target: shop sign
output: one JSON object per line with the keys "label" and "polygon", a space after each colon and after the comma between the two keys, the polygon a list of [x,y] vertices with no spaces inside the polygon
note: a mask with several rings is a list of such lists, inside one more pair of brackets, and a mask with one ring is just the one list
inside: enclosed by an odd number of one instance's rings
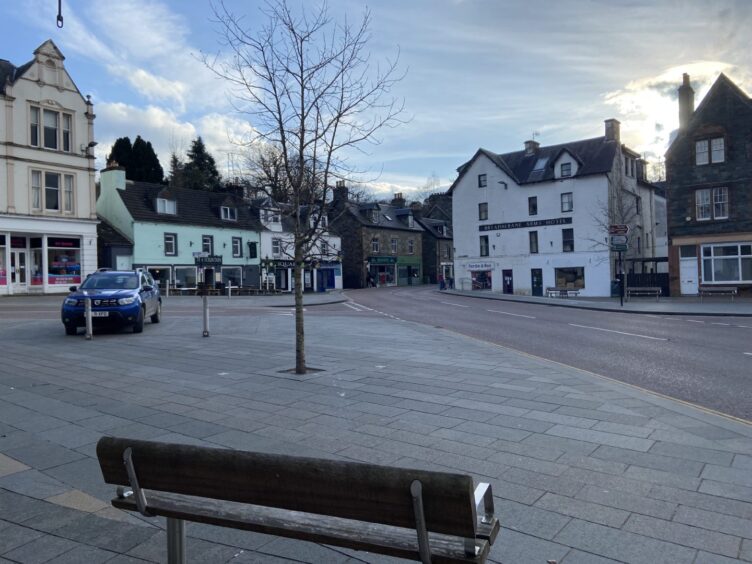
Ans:
{"label": "shop sign", "polygon": [[206,268],[207,266],[208,268],[221,267],[222,265],[222,256],[209,255],[207,256],[194,257],[195,266]]}
{"label": "shop sign", "polygon": [[382,264],[397,264],[397,257],[389,256],[373,256],[369,258],[369,263],[373,265]]}
{"label": "shop sign", "polygon": [[80,248],[80,240],[76,238],[48,238],[48,247],[53,248]]}
{"label": "shop sign", "polygon": [[487,271],[493,269],[493,264],[489,262],[480,262],[478,263],[468,263],[466,266],[467,269],[471,271]]}
{"label": "shop sign", "polygon": [[518,222],[498,223],[499,224],[482,225],[479,227],[479,231],[492,231],[508,229],[523,228],[547,226],[570,224],[572,223],[572,217],[559,218],[542,220],[534,220]]}

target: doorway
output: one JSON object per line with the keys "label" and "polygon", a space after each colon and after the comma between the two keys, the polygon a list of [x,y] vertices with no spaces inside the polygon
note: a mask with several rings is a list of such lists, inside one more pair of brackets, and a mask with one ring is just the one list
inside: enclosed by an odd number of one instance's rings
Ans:
{"label": "doorway", "polygon": [[11,285],[14,292],[24,292],[28,290],[27,285],[27,250],[11,250],[10,256],[11,260]]}
{"label": "doorway", "polygon": [[510,269],[507,270],[502,270],[502,275],[503,283],[502,292],[505,294],[514,294],[513,279],[513,271]]}
{"label": "doorway", "polygon": [[542,297],[543,295],[542,273],[542,269],[531,269],[531,280],[532,296],[538,296]]}
{"label": "doorway", "polygon": [[680,247],[680,291],[682,295],[698,295],[698,272],[697,247],[693,245],[684,245]]}

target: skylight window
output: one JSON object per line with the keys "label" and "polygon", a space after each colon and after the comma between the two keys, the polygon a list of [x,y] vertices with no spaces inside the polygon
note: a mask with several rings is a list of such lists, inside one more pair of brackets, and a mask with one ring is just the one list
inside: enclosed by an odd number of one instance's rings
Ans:
{"label": "skylight window", "polygon": [[387,221],[392,221],[392,218],[388,215],[385,214],[384,217],[385,217]]}
{"label": "skylight window", "polygon": [[544,170],[548,161],[548,157],[542,157],[537,160],[535,165],[533,169],[533,172],[535,172]]}

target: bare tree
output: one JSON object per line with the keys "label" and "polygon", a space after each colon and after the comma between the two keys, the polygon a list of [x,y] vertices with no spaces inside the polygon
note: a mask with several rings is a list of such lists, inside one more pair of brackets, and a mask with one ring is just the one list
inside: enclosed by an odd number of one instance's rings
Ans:
{"label": "bare tree", "polygon": [[367,49],[371,17],[367,10],[355,25],[346,20],[336,23],[329,15],[326,6],[311,8],[302,3],[300,13],[295,13],[285,0],[270,0],[262,11],[266,22],[257,32],[246,28],[243,18],[231,13],[222,1],[213,6],[223,45],[230,53],[226,59],[204,57],[205,64],[232,86],[235,108],[249,116],[255,134],[247,145],[264,146],[274,162],[254,167],[253,176],[266,179],[292,221],[295,299],[296,349],[295,373],[306,373],[302,273],[305,262],[325,228],[333,181],[344,178],[353,172],[347,157],[369,143],[378,143],[377,134],[381,129],[398,125],[404,105],[390,95],[391,89],[402,77],[398,72],[396,58],[381,65],[372,63]]}

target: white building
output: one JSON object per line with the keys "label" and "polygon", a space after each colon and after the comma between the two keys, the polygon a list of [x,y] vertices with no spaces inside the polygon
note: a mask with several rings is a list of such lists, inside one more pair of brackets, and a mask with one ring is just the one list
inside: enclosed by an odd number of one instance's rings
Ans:
{"label": "white building", "polygon": [[[281,209],[269,198],[258,198],[252,205],[252,209],[258,212],[260,221],[264,229],[260,233],[261,285],[290,293],[294,288],[294,232],[293,219],[283,214]],[[303,289],[307,292],[315,292],[333,289],[342,289],[341,238],[328,232],[327,219],[324,215],[321,219],[321,232],[305,254],[309,257],[306,262],[303,272]],[[309,221],[313,221],[313,217],[303,214]]]}
{"label": "white building", "polygon": [[458,170],[459,176],[452,186],[455,259],[455,286],[459,289],[485,289],[509,294],[543,295],[546,287],[577,288],[582,296],[610,296],[611,281],[617,278],[617,254],[609,249],[608,227],[611,223],[630,225],[629,249],[625,254],[625,269],[648,272],[656,268],[656,189],[644,180],[644,164],[636,153],[620,143],[618,120],[606,120],[605,136],[542,148],[535,140],[526,142],[524,151],[498,155],[482,148]]}
{"label": "white building", "polygon": [[48,40],[35,50],[33,59],[18,67],[0,58],[0,195],[0,294],[50,293],[67,291],[68,286],[80,283],[81,277],[97,269],[97,253],[94,169],[93,104],[83,97],[64,67],[64,57],[52,41]]}

